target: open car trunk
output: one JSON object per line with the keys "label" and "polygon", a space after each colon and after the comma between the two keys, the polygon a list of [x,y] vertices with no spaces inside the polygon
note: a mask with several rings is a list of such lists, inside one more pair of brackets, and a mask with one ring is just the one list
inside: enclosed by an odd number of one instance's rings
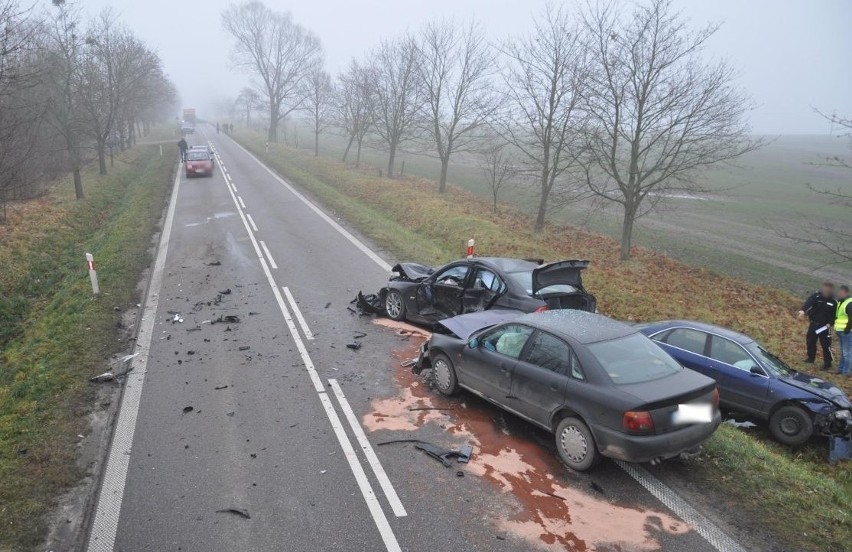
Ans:
{"label": "open car trunk", "polygon": [[545,301],[549,309],[573,309],[591,312],[596,312],[596,298],[584,290],[581,273],[590,265],[589,261],[583,260],[567,260],[547,264],[535,268],[532,273],[532,295]]}

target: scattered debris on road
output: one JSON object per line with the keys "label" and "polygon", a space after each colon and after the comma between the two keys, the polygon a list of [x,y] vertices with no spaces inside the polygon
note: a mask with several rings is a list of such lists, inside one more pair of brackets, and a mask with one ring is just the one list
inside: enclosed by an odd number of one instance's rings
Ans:
{"label": "scattered debris on road", "polygon": [[90,381],[94,383],[102,383],[112,381],[115,379],[115,375],[111,372],[106,372],[99,375],[90,378]]}
{"label": "scattered debris on road", "polygon": [[227,315],[221,316],[221,315],[210,323],[212,324],[225,323],[229,324],[233,324],[240,323],[240,318],[235,315]]}
{"label": "scattered debris on road", "polygon": [[183,413],[188,413],[193,411],[194,409],[195,408],[191,406],[187,406],[183,408]]}
{"label": "scattered debris on road", "polygon": [[239,349],[237,350],[241,351],[245,351],[250,350],[251,347],[249,346],[241,346],[237,348]]}
{"label": "scattered debris on road", "polygon": [[346,347],[352,350],[359,350],[363,344],[359,341],[355,341],[350,343],[346,345]]}
{"label": "scattered debris on road", "polygon": [[355,299],[350,302],[350,304],[356,304],[356,310],[349,308],[350,311],[355,312],[358,316],[373,315],[382,315],[385,311],[381,300],[378,295],[374,294],[365,295],[359,291]]}
{"label": "scattered debris on road", "polygon": [[240,508],[232,507],[229,508],[217,510],[217,513],[227,513],[236,515],[241,517],[245,519],[251,519],[251,516],[247,510]]}
{"label": "scattered debris on road", "polygon": [[207,266],[220,266],[222,265],[221,261],[217,260],[215,261],[214,261],[207,263]]}
{"label": "scattered debris on road", "polygon": [[422,451],[427,455],[440,462],[447,468],[452,466],[451,458],[455,458],[458,463],[469,463],[473,453],[473,446],[468,444],[464,445],[457,450],[443,448],[432,443],[417,439],[397,439],[378,443],[377,446],[381,446],[393,444],[408,443],[414,444],[415,448]]}
{"label": "scattered debris on road", "polygon": [[230,386],[226,385],[220,385],[222,386],[218,386],[214,387],[214,390],[221,390],[226,389]]}

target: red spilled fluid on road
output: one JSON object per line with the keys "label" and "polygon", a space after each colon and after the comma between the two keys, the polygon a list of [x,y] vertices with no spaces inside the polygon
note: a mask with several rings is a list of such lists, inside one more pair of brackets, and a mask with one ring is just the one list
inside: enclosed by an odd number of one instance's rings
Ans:
{"label": "red spilled fluid on road", "polygon": [[[666,512],[625,506],[610,501],[604,495],[571,482],[565,477],[566,469],[552,451],[524,435],[514,435],[506,426],[504,419],[509,416],[487,406],[471,405],[468,394],[461,393],[457,400],[446,399],[433,391],[407,368],[400,367],[400,362],[416,356],[423,338],[415,336],[393,352],[391,362],[394,378],[401,390],[397,396],[373,400],[370,412],[363,417],[363,424],[370,431],[395,431],[393,438],[406,438],[404,432],[411,432],[426,424],[436,424],[454,437],[444,444],[468,442],[475,446],[473,460],[464,468],[467,474],[479,476],[516,502],[516,507],[503,516],[492,520],[497,529],[522,539],[543,550],[582,552],[627,551],[648,552],[661,549],[658,536],[665,534],[679,535],[691,531],[690,526]],[[394,322],[393,330],[401,329]]]}

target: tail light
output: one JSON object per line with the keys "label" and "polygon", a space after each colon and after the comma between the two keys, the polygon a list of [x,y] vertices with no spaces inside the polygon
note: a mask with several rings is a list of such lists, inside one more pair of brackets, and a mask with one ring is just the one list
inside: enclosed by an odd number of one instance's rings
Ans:
{"label": "tail light", "polygon": [[627,432],[637,434],[647,434],[654,433],[655,428],[653,420],[650,413],[646,411],[629,411],[624,413],[623,422],[623,427]]}
{"label": "tail light", "polygon": [[715,387],[714,390],[713,394],[713,398],[714,406],[718,409],[720,405],[720,395],[719,391],[717,387]]}
{"label": "tail light", "polygon": [[538,308],[533,312],[538,313],[544,312],[549,310],[549,307],[546,305],[544,305]]}

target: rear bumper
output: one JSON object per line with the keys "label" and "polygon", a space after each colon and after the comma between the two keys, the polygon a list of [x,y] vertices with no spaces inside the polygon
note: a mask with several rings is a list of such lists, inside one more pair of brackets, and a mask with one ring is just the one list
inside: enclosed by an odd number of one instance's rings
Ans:
{"label": "rear bumper", "polygon": [[630,435],[609,428],[597,427],[593,429],[598,448],[602,455],[609,457],[626,461],[640,463],[676,457],[698,446],[709,438],[721,423],[721,416],[718,410],[714,413],[713,420],[709,423],[694,425],[665,434],[644,436]]}

